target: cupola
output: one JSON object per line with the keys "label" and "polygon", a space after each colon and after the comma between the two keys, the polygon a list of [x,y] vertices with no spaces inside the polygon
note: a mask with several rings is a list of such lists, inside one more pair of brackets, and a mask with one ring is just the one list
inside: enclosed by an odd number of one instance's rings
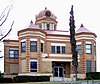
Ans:
{"label": "cupola", "polygon": [[45,9],[41,11],[40,11],[38,15],[36,15],[36,22],[35,22],[37,26],[38,24],[40,28],[46,30],[56,30],[57,24],[57,20],[56,22],[57,17],[49,10],[47,8],[46,6]]}

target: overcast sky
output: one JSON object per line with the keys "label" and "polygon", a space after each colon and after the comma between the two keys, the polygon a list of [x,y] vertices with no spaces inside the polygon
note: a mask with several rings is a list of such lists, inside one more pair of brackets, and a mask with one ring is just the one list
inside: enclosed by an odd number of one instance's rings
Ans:
{"label": "overcast sky", "polygon": [[[45,9],[46,6],[47,8],[47,9],[51,10],[57,17],[58,24],[57,25],[57,29],[60,30],[69,30],[69,16],[70,16],[69,14],[71,6],[72,5],[74,5],[74,13],[75,21],[76,31],[80,26],[82,22],[84,26],[84,27],[95,33],[96,33],[97,37],[97,45],[96,43],[97,47],[97,71],[100,71],[100,63],[99,61],[100,57],[100,53],[99,48],[100,50],[100,43],[99,45],[100,40],[100,36],[99,32],[100,28],[100,12],[99,8],[100,8],[99,0],[0,0],[0,13],[8,6],[12,4],[13,4],[13,7],[8,18],[7,22],[1,27],[0,28],[3,29],[4,32],[9,29],[9,26],[13,20],[15,21],[12,32],[10,34],[6,39],[17,39],[17,31],[21,29],[23,29],[29,24],[32,19],[35,24],[35,17],[40,11]],[[1,64],[1,60],[0,59],[0,64]],[[1,66],[0,65],[0,70],[1,68]]]}

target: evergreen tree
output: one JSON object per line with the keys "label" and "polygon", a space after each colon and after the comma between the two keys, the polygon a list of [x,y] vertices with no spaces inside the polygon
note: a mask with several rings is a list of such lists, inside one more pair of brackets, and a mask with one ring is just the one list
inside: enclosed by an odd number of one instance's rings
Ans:
{"label": "evergreen tree", "polygon": [[76,80],[77,80],[77,73],[78,61],[78,57],[76,47],[75,33],[75,25],[74,14],[73,16],[74,12],[73,9],[73,5],[72,5],[70,13],[70,20],[69,24],[70,28],[70,41],[71,45],[72,57],[72,63],[74,67]]}

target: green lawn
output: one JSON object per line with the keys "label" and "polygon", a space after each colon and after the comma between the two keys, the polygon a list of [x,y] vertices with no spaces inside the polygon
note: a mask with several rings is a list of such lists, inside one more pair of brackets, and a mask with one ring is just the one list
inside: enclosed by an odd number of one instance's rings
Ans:
{"label": "green lawn", "polygon": [[30,83],[26,83],[29,84],[64,84],[66,83],[56,82],[34,82]]}
{"label": "green lawn", "polygon": [[[70,83],[58,82],[28,82],[24,83],[2,83],[3,84],[72,84]],[[99,82],[100,84],[100,80],[96,80],[92,81],[93,80],[88,80],[88,82]],[[87,80],[83,80],[83,81],[81,79],[81,83],[82,82],[87,82]],[[74,80],[74,82],[75,82],[75,81]],[[0,83],[0,84],[1,84],[1,83]]]}
{"label": "green lawn", "polygon": [[26,83],[3,83],[6,84],[71,84],[69,83],[56,82],[28,82]]}

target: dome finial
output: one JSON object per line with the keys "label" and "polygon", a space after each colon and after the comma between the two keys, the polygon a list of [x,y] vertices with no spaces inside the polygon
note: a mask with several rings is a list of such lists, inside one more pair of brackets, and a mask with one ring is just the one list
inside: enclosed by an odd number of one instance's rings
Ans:
{"label": "dome finial", "polygon": [[47,7],[45,7],[45,10],[47,10]]}
{"label": "dome finial", "polygon": [[32,19],[30,23],[32,24],[33,23]]}
{"label": "dome finial", "polygon": [[80,27],[84,27],[82,23]]}

